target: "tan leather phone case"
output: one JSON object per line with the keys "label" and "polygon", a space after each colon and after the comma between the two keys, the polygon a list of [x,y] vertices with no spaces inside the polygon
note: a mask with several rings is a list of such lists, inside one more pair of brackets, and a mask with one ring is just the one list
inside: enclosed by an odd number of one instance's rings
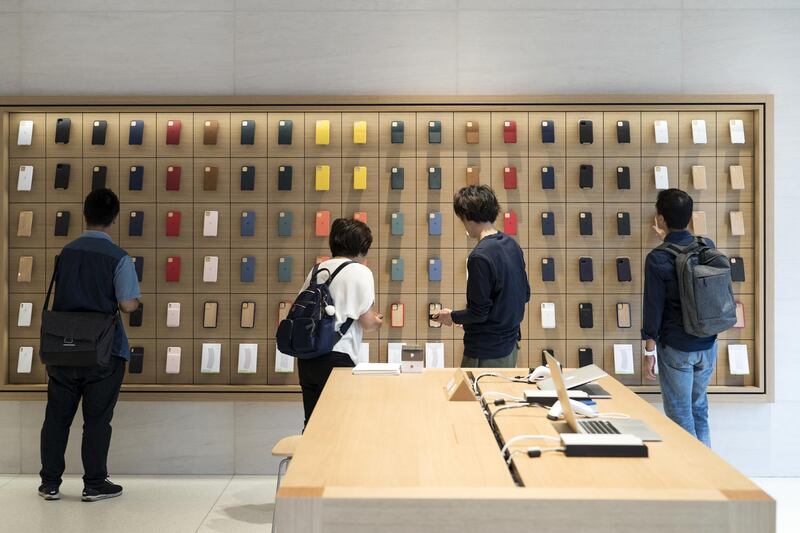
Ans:
{"label": "tan leather phone case", "polygon": [[17,282],[30,283],[32,280],[33,256],[21,256],[19,259]]}
{"label": "tan leather phone case", "polygon": [[478,167],[468,166],[466,169],[466,182],[467,186],[474,185],[478,185],[480,178],[480,168]]}
{"label": "tan leather phone case", "polygon": [[466,124],[466,144],[479,144],[479,125],[477,121],[468,121]]}
{"label": "tan leather phone case", "polygon": [[204,328],[217,328],[218,306],[218,302],[205,302],[204,306],[203,325]]}
{"label": "tan leather phone case", "polygon": [[255,321],[255,302],[243,302],[241,305],[241,310],[240,327],[245,328],[253,328]]}
{"label": "tan leather phone case", "polygon": [[743,214],[741,211],[732,211],[730,214],[730,219],[731,229],[732,235],[737,236],[741,236],[745,235],[745,228]]}
{"label": "tan leather phone case", "polygon": [[695,211],[692,215],[692,219],[693,233],[696,235],[708,235],[707,220],[706,213],[703,211]]}
{"label": "tan leather phone case", "polygon": [[218,175],[219,169],[215,166],[204,166],[203,183],[203,191],[216,191],[218,182]]}
{"label": "tan leather phone case", "polygon": [[405,315],[404,310],[404,304],[400,303],[394,303],[391,307],[391,327],[403,327]]}
{"label": "tan leather phone case", "polygon": [[742,190],[745,188],[743,167],[739,165],[731,165],[729,168],[730,174],[731,188],[734,190]]}
{"label": "tan leather phone case", "polygon": [[706,166],[696,165],[692,166],[692,170],[693,188],[696,190],[707,190]]}
{"label": "tan leather phone case", "polygon": [[291,308],[293,302],[284,301],[280,301],[278,307],[278,315],[277,322],[280,323],[280,321],[286,319]]}
{"label": "tan leather phone case", "polygon": [[217,145],[218,129],[219,125],[217,120],[208,120],[204,122],[203,137],[203,145]]}
{"label": "tan leather phone case", "polygon": [[744,328],[746,324],[745,323],[745,315],[743,303],[736,301],[736,322],[733,326],[733,328]]}
{"label": "tan leather phone case", "polygon": [[630,303],[617,303],[617,324],[619,328],[630,328],[631,326]]}
{"label": "tan leather phone case", "polygon": [[21,211],[19,214],[17,237],[31,237],[32,232],[33,216],[33,211]]}

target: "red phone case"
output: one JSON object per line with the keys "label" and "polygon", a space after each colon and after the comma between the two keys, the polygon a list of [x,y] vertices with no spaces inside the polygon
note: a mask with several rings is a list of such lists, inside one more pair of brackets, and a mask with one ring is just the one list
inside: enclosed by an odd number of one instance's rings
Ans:
{"label": "red phone case", "polygon": [[167,125],[166,140],[166,145],[179,145],[180,141],[181,125],[181,120],[172,120],[168,121]]}
{"label": "red phone case", "polygon": [[517,169],[514,165],[510,165],[504,168],[504,189],[517,189]]}
{"label": "red phone case", "polygon": [[353,218],[358,221],[363,222],[361,223],[367,224],[367,213],[365,212],[355,212]]}
{"label": "red phone case", "polygon": [[517,125],[516,121],[512,120],[504,121],[503,132],[503,137],[504,143],[509,144],[515,144],[517,141]]}
{"label": "red phone case", "polygon": [[181,256],[169,256],[167,260],[165,272],[165,278],[167,282],[180,282],[181,260]]}
{"label": "red phone case", "polygon": [[517,236],[517,214],[513,211],[509,211],[504,214],[504,233],[508,235]]}
{"label": "red phone case", "polygon": [[330,229],[330,211],[319,211],[316,213],[315,226],[315,235],[318,237],[325,237],[329,235]]}
{"label": "red phone case", "polygon": [[176,191],[180,190],[180,181],[182,170],[182,166],[167,166],[166,187],[166,191]]}
{"label": "red phone case", "polygon": [[181,211],[168,211],[165,218],[166,220],[166,236],[173,237],[177,237],[180,235]]}

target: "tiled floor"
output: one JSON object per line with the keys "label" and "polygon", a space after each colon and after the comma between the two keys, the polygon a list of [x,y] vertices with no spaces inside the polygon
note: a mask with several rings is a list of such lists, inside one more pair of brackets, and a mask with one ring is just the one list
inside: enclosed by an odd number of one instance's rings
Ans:
{"label": "tiled floor", "polygon": [[[39,478],[29,475],[0,475],[0,507],[3,511],[3,531],[22,533],[44,531],[57,531],[65,533],[92,531],[113,531],[120,533],[160,531],[170,533],[237,533],[270,531],[275,489],[275,476],[118,476],[113,479],[125,487],[125,494],[119,498],[91,504],[80,503],[81,479],[75,476],[67,477],[62,487],[62,501],[46,502],[34,495]],[[800,532],[800,478],[755,478],[754,481],[778,500],[778,533]]]}

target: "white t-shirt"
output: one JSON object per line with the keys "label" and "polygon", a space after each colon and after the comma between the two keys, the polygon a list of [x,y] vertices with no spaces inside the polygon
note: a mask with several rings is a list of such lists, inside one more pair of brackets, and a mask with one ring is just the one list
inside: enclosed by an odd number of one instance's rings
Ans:
{"label": "white t-shirt", "polygon": [[[336,309],[336,321],[335,326],[337,330],[349,317],[354,320],[347,332],[334,347],[333,351],[349,354],[354,363],[358,363],[358,354],[363,336],[363,329],[357,320],[373,306],[375,300],[374,281],[371,269],[359,263],[353,263],[343,268],[336,276],[330,284],[330,293]],[[347,259],[335,258],[323,262],[319,265],[319,269],[326,268],[332,273]],[[328,274],[324,272],[318,275],[317,282],[326,282]],[[311,272],[309,272],[301,290],[307,288],[310,282]]]}

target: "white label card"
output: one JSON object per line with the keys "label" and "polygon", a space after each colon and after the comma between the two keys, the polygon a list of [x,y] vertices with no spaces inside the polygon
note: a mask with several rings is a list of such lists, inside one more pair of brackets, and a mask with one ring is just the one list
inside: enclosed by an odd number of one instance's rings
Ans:
{"label": "white label card", "polygon": [[746,375],[750,374],[748,352],[746,344],[730,344],[728,347],[728,353],[730,373],[732,375]]}
{"label": "white label card", "polygon": [[276,343],[275,373],[290,373],[294,371],[294,358],[282,352],[278,349]]}
{"label": "white label card", "polygon": [[221,349],[221,343],[202,343],[201,373],[214,373],[218,374],[220,371]]}
{"label": "white label card", "polygon": [[388,363],[401,363],[402,347],[407,343],[401,342],[388,342]]}
{"label": "white label card", "polygon": [[359,349],[358,356],[358,363],[368,363],[370,360],[370,347],[369,343],[362,342]]}
{"label": "white label card", "polygon": [[445,368],[445,354],[444,343],[431,343],[429,342],[425,344],[425,368]]}
{"label": "white label card", "polygon": [[614,344],[613,347],[614,355],[615,373],[621,375],[629,375],[634,373],[633,352],[633,346],[630,344]]}
{"label": "white label card", "polygon": [[258,343],[239,343],[238,368],[238,373],[243,374],[255,374],[257,371]]}

